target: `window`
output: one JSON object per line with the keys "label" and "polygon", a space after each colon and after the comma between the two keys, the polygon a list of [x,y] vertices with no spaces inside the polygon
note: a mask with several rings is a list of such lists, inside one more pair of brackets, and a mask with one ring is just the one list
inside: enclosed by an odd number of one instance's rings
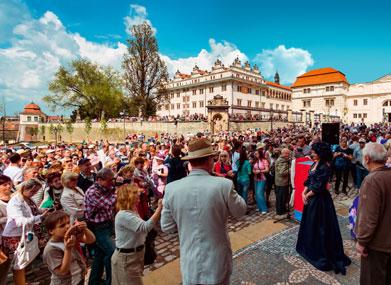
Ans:
{"label": "window", "polygon": [[174,94],[173,91],[170,95],[170,98],[174,98]]}
{"label": "window", "polygon": [[325,103],[327,107],[334,106],[334,99],[325,99]]}
{"label": "window", "polygon": [[214,91],[214,87],[209,87],[209,93],[213,93]]}
{"label": "window", "polygon": [[175,109],[175,105],[173,104],[171,104],[171,110],[174,110]]}
{"label": "window", "polygon": [[237,99],[237,105],[240,106],[241,106],[242,100],[241,99]]}
{"label": "window", "polygon": [[326,92],[330,92],[334,91],[334,86],[326,86]]}
{"label": "window", "polygon": [[199,101],[199,107],[202,107],[200,108],[204,107],[204,101]]}
{"label": "window", "polygon": [[166,110],[169,110],[169,104],[166,104],[165,107]]}
{"label": "window", "polygon": [[265,108],[265,102],[260,103],[262,104],[262,108]]}
{"label": "window", "polygon": [[241,86],[238,85],[237,88],[237,92],[241,92]]}
{"label": "window", "polygon": [[249,94],[252,94],[252,89],[250,88],[246,88],[249,90],[247,90]]}
{"label": "window", "polygon": [[38,117],[36,116],[34,116],[34,121],[37,122],[38,122]]}
{"label": "window", "polygon": [[259,95],[259,90],[255,90],[255,94],[258,95]]}
{"label": "window", "polygon": [[357,118],[357,114],[355,112],[353,115],[353,118]]}
{"label": "window", "polygon": [[196,95],[196,90],[194,90],[196,89],[192,90],[192,95]]}
{"label": "window", "polygon": [[180,92],[177,92],[176,94],[178,99],[180,96]]}
{"label": "window", "polygon": [[27,121],[30,122],[31,120],[31,116],[27,116]]}
{"label": "window", "polygon": [[186,102],[186,96],[183,96],[182,98],[183,102]]}
{"label": "window", "polygon": [[363,105],[367,105],[368,103],[368,99],[363,99]]}
{"label": "window", "polygon": [[201,94],[199,95],[204,94],[204,89],[199,89],[199,94]]}
{"label": "window", "polygon": [[363,118],[367,118],[367,113],[363,113]]}
{"label": "window", "polygon": [[303,100],[303,107],[311,107],[311,100]]}
{"label": "window", "polygon": [[255,107],[258,108],[259,108],[259,102],[255,102]]}
{"label": "window", "polygon": [[180,105],[182,104],[178,103],[177,104],[177,109],[180,109]]}
{"label": "window", "polygon": [[248,100],[247,102],[247,106],[250,107],[252,107],[252,101]]}
{"label": "window", "polygon": [[303,91],[305,93],[310,93],[311,91],[311,89],[309,88],[304,88]]}
{"label": "window", "polygon": [[273,103],[270,103],[269,106],[270,109],[273,109]]}
{"label": "window", "polygon": [[276,104],[276,110],[280,109],[279,108],[279,104]]}
{"label": "window", "polygon": [[197,107],[197,103],[198,102],[194,101],[192,103],[192,108],[196,108]]}
{"label": "window", "polygon": [[358,100],[355,99],[353,103],[354,103],[354,106],[357,106],[358,104]]}
{"label": "window", "polygon": [[358,116],[358,118],[361,118],[361,113],[359,113]]}
{"label": "window", "polygon": [[285,106],[283,105],[281,105],[281,110],[284,110],[285,108]]}
{"label": "window", "polygon": [[222,85],[222,91],[226,91],[226,85],[224,85],[226,84]]}

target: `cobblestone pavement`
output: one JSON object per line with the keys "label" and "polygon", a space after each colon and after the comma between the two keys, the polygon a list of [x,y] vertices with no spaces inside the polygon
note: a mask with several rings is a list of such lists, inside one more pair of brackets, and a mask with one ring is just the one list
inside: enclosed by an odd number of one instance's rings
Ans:
{"label": "cobblestone pavement", "polygon": [[[155,263],[145,268],[144,274],[148,274],[149,271],[155,270],[166,264],[179,257],[179,240],[177,234],[165,234],[159,230],[158,235],[156,239],[155,246],[158,256]],[[261,222],[267,220],[273,219],[275,215],[274,199],[274,195],[272,193],[270,199],[272,206],[267,214],[263,215],[258,211],[256,207],[250,199],[250,204],[248,214],[238,219],[235,219],[230,217],[228,221],[228,228],[229,232],[234,232],[238,231],[255,223]],[[295,225],[295,223],[284,220],[283,223],[291,227]]]}
{"label": "cobblestone pavement", "polygon": [[355,251],[354,242],[350,240],[350,235],[347,227],[348,221],[346,217],[339,217],[340,228],[344,242],[345,253],[351,258],[352,263],[347,269],[347,273],[345,276],[331,272],[323,272],[316,269],[295,252],[295,248],[299,226],[292,227],[277,234],[242,249],[235,253],[233,266],[234,270],[231,280],[231,284],[240,284],[244,281],[248,282],[252,282],[257,285],[269,284],[274,285],[303,284],[307,284],[314,285],[318,284],[347,285],[359,284],[359,258]]}
{"label": "cobblestone pavement", "polygon": [[[179,257],[179,240],[177,234],[165,234],[159,230],[159,232],[155,243],[158,256],[155,263],[145,268],[145,274],[158,268]],[[228,223],[228,230],[231,232],[236,232],[252,224],[272,219],[275,215],[275,209],[274,205],[275,201],[275,197],[273,191],[272,192],[270,198],[272,207],[269,208],[269,212],[265,215],[261,215],[251,198],[248,215],[246,215],[239,219],[229,218]],[[333,196],[335,202],[347,201],[348,202],[357,195],[357,191],[352,186],[347,195],[342,194]],[[281,221],[284,224],[290,228],[298,224],[294,222],[286,219]]]}

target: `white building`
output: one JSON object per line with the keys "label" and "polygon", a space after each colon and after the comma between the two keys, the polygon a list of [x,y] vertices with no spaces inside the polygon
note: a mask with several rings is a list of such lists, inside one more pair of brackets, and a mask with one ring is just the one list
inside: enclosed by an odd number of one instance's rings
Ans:
{"label": "white building", "polygon": [[19,115],[19,124],[18,141],[31,141],[37,138],[37,132],[38,124],[46,121],[47,116],[43,113],[38,105],[32,102],[32,103],[25,105],[24,109]]}
{"label": "white building", "polygon": [[391,122],[391,75],[387,75],[372,82],[354,84],[350,84],[343,73],[333,68],[320,68],[322,69],[313,70],[299,76],[291,87],[292,89],[292,107],[293,111],[303,111],[308,112],[312,111],[316,114],[322,114],[323,121],[329,120],[330,116],[339,116],[343,122],[351,123],[352,122],[358,123],[359,122],[372,123],[384,121]]}
{"label": "white building", "polygon": [[271,109],[275,111],[286,111],[290,108],[291,102],[291,88],[279,84],[279,76],[276,72],[275,82],[271,82],[265,81],[256,65],[251,68],[250,64],[247,61],[243,66],[237,57],[231,66],[225,67],[220,60],[217,60],[210,71],[201,70],[196,65],[190,75],[177,71],[174,77],[168,84],[169,97],[167,101],[158,105],[157,115],[162,116],[185,116],[197,114],[203,115],[207,115],[206,103],[216,95],[220,95],[229,102],[229,114],[247,114],[251,115],[260,114]]}

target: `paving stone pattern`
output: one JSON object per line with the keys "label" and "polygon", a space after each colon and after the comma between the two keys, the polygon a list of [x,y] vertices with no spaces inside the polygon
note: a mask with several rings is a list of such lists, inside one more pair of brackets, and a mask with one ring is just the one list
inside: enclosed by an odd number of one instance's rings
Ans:
{"label": "paving stone pattern", "polygon": [[347,226],[348,221],[346,217],[339,217],[340,227],[344,244],[345,253],[352,259],[352,263],[348,268],[345,276],[331,272],[323,272],[316,269],[295,252],[295,248],[299,226],[295,226],[240,250],[234,254],[234,271],[231,280],[231,284],[241,284],[242,281],[251,282],[257,285],[308,284],[314,285],[318,284],[347,285],[359,284],[359,259],[354,247],[354,242],[350,240],[350,235]]}

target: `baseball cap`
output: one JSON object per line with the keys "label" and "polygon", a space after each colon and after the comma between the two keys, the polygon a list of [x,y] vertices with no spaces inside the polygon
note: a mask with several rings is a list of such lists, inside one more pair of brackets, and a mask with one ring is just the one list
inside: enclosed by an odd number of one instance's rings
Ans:
{"label": "baseball cap", "polygon": [[90,159],[88,158],[83,158],[79,160],[78,165],[79,166],[84,164],[90,161]]}

